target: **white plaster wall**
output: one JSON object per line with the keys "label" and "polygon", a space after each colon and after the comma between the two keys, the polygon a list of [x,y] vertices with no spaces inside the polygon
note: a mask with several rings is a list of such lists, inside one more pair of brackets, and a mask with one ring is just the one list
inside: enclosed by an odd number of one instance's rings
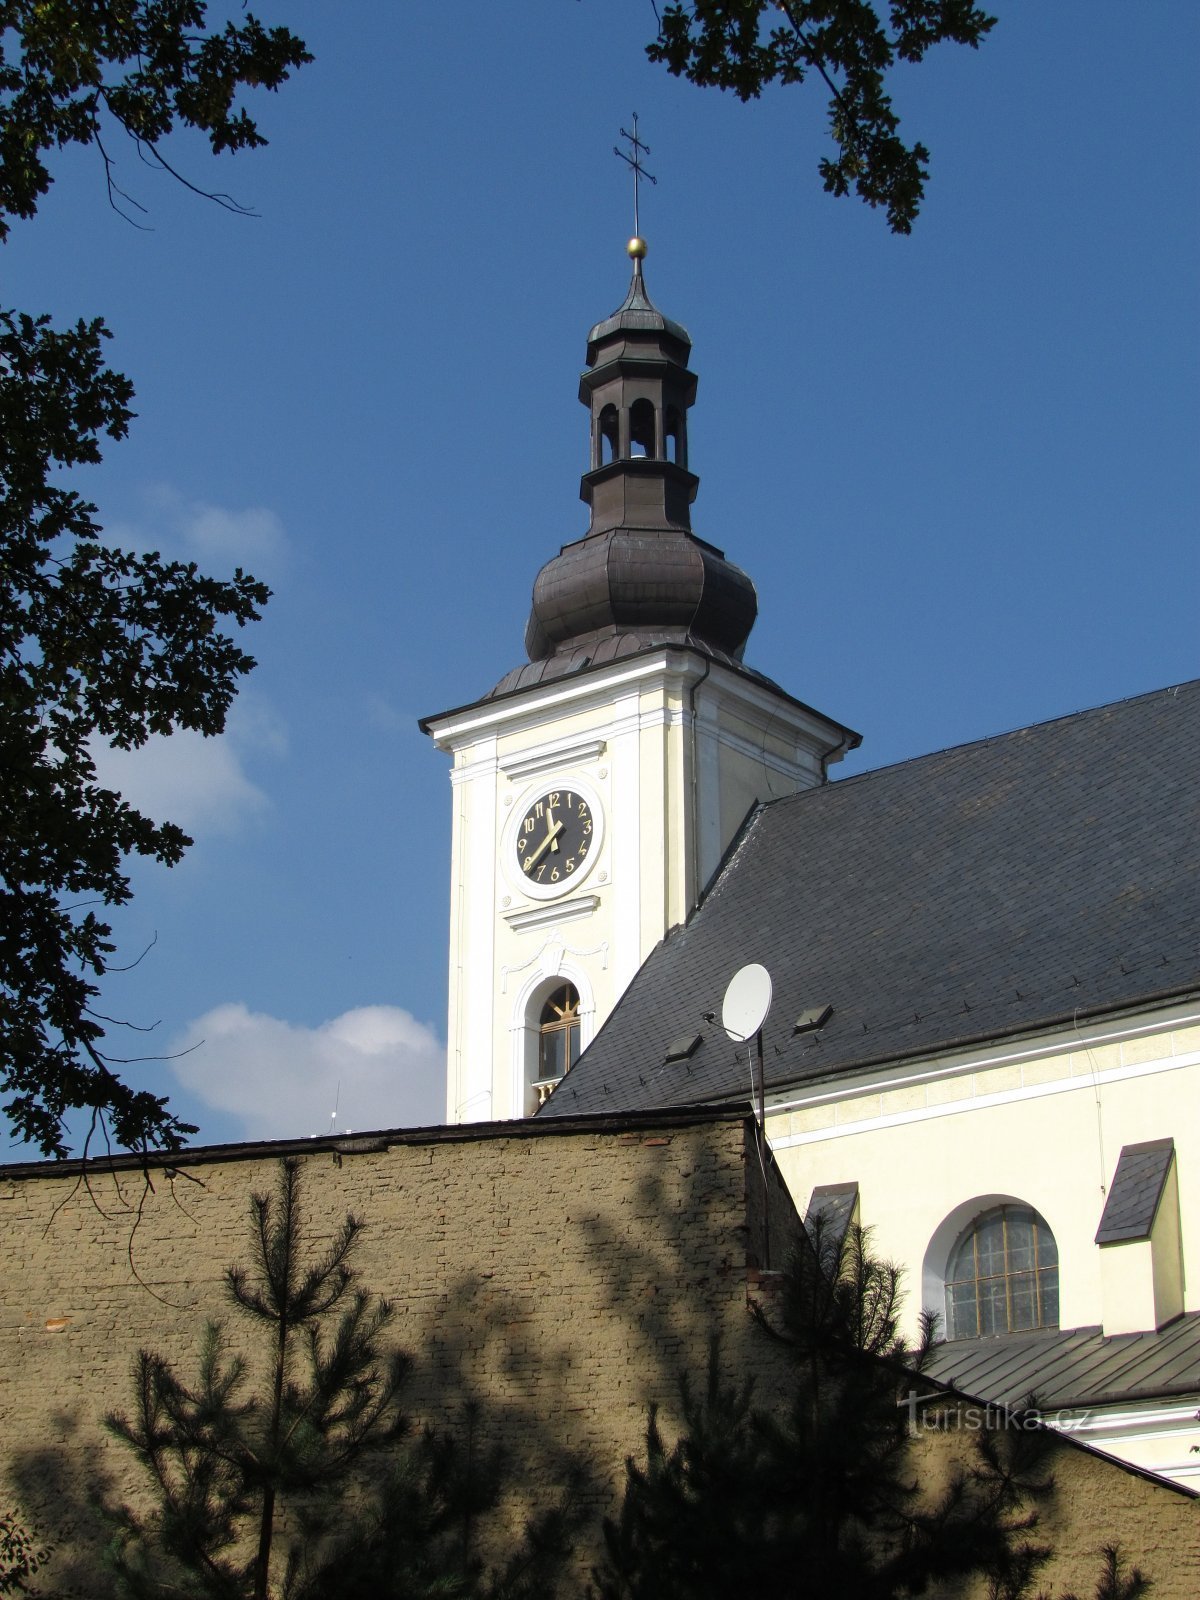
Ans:
{"label": "white plaster wall", "polygon": [[494,735],[483,733],[461,752],[450,777],[454,809],[453,845],[456,867],[452,875],[452,913],[448,1029],[448,1117],[451,1122],[486,1120],[497,1114],[493,1107],[488,1016],[474,1003],[474,974],[494,966],[494,921],[482,912],[494,894],[497,866],[490,842],[495,827],[497,742]]}
{"label": "white plaster wall", "polygon": [[1178,1157],[1169,1170],[1153,1225],[1151,1237],[1153,1300],[1157,1324],[1161,1326],[1183,1311],[1185,1295],[1184,1274],[1181,1242],[1182,1234],[1178,1192]]}
{"label": "white plaster wall", "polygon": [[907,1279],[906,1329],[913,1336],[922,1302],[944,1313],[939,1273],[954,1239],[973,1214],[998,1198],[1019,1199],[1040,1211],[1054,1232],[1060,1252],[1060,1326],[1098,1326],[1103,1319],[1100,1249],[1093,1241],[1122,1145],[1171,1135],[1175,1139],[1182,1229],[1182,1292],[1185,1310],[1200,1310],[1200,1019],[1178,1009],[1001,1050],[913,1063],[860,1077],[853,1092],[814,1088],[769,1109],[769,1130],[779,1164],[801,1209],[816,1184],[854,1180],[860,1185],[862,1222],[872,1229],[876,1252],[903,1265]]}
{"label": "white plaster wall", "polygon": [[1116,1335],[1153,1329],[1159,1325],[1155,1304],[1152,1247],[1149,1239],[1121,1241],[1100,1246],[1102,1325],[1106,1334]]}
{"label": "white plaster wall", "polygon": [[[585,1008],[585,1046],[660,938],[687,915],[753,801],[822,780],[824,755],[838,740],[838,730],[802,707],[688,651],[666,650],[592,673],[547,684],[501,702],[484,702],[430,723],[436,744],[454,755],[451,931],[447,1115],[454,1122],[525,1114],[515,1061],[524,1047],[520,1001],[555,972],[578,971]],[[506,826],[524,802],[554,785],[587,789],[604,814],[603,838],[588,870],[559,900],[534,899],[510,860]]]}

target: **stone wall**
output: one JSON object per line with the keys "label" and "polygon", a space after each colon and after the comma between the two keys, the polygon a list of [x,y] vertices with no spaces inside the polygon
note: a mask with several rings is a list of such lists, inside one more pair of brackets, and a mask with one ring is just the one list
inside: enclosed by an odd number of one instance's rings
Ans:
{"label": "stone wall", "polygon": [[[253,1349],[254,1330],[224,1300],[225,1266],[248,1259],[250,1195],[273,1189],[280,1154],[300,1155],[307,1237],[327,1239],[351,1211],[368,1222],[356,1260],[364,1285],[396,1301],[396,1339],[417,1358],[409,1407],[420,1420],[445,1421],[468,1399],[479,1401],[482,1433],[505,1440],[526,1505],[552,1496],[574,1454],[595,1467],[594,1510],[609,1508],[627,1454],[641,1445],[648,1400],[660,1400],[669,1424],[680,1371],[703,1371],[711,1337],[719,1334],[730,1369],[779,1359],[758,1340],[746,1307],[749,1179],[761,1208],[762,1173],[742,1118],[676,1115],[639,1120],[502,1124],[273,1146],[227,1147],[184,1154],[174,1168],[92,1165],[85,1182],[73,1165],[0,1168],[0,1455],[14,1500],[45,1535],[93,1552],[104,1535],[88,1503],[98,1483],[137,1496],[129,1452],[103,1432],[106,1411],[133,1408],[131,1372],[138,1348],[158,1350],[190,1377],[205,1321],[223,1317],[235,1349]],[[776,1215],[787,1192],[772,1171]],[[76,1578],[96,1559],[83,1552]]]}
{"label": "stone wall", "polygon": [[[417,1419],[446,1424],[467,1400],[478,1401],[483,1436],[505,1441],[522,1509],[550,1499],[578,1457],[592,1464],[591,1512],[612,1510],[627,1454],[641,1451],[648,1401],[659,1401],[667,1434],[673,1430],[680,1372],[702,1373],[715,1336],[728,1374],[757,1375],[760,1397],[783,1392],[784,1354],[747,1313],[748,1290],[761,1304],[775,1275],[761,1272],[763,1220],[769,1214],[771,1266],[784,1264],[800,1225],[772,1162],[761,1168],[751,1125],[735,1115],[674,1113],[633,1118],[511,1123],[189,1152],[144,1174],[135,1164],[0,1167],[0,1454],[5,1500],[68,1551],[55,1576],[100,1597],[105,1591],[97,1562],[105,1531],[91,1504],[98,1489],[136,1498],[139,1485],[128,1452],[103,1432],[104,1413],[133,1407],[131,1372],[138,1348],[154,1348],[190,1376],[205,1321],[225,1317],[234,1349],[254,1350],[253,1331],[224,1301],[225,1266],[247,1260],[250,1195],[273,1189],[280,1155],[296,1154],[302,1163],[306,1237],[319,1244],[353,1211],[368,1222],[356,1261],[364,1285],[396,1301],[396,1338],[417,1360],[407,1404]],[[1061,1550],[1060,1572],[1089,1588],[1099,1546],[1114,1536],[1153,1573],[1156,1600],[1192,1600],[1199,1591],[1197,1501],[1065,1445],[1047,1529]],[[955,1441],[934,1433],[921,1441],[932,1473],[952,1458]],[[592,1545],[580,1548],[580,1590]]]}
{"label": "stone wall", "polygon": [[[1103,1569],[1103,1548],[1115,1544],[1124,1559],[1126,1573],[1137,1565],[1152,1582],[1152,1600],[1194,1600],[1200,1593],[1200,1501],[1187,1491],[1082,1445],[1062,1439],[1053,1442],[1041,1471],[1049,1490],[1036,1506],[1036,1520],[1026,1536],[1031,1543],[1049,1547],[1052,1554],[1037,1576],[1033,1593],[1050,1597],[1076,1595],[1091,1600]],[[922,1417],[913,1446],[914,1474],[925,1489],[936,1490],[955,1469],[969,1472],[975,1456],[979,1428],[999,1411],[948,1397]],[[966,1588],[949,1584],[931,1591],[930,1600],[987,1600],[987,1584],[980,1582]],[[940,1419],[937,1427],[929,1425],[935,1411]]]}

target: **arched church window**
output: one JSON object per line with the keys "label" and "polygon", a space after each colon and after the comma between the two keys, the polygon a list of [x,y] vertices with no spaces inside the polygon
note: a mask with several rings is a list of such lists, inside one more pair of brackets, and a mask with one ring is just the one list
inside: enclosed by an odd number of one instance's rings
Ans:
{"label": "arched church window", "polygon": [[617,458],[619,447],[619,430],[618,413],[616,407],[610,404],[601,409],[599,420],[601,465],[608,464]]}
{"label": "arched church window", "polygon": [[948,1338],[972,1338],[1038,1328],[1057,1328],[1059,1321],[1059,1282],[1057,1246],[1051,1229],[1037,1212],[1026,1206],[1003,1204],[977,1216],[960,1237],[951,1254],[946,1273],[946,1313]]}
{"label": "arched church window", "polygon": [[580,1002],[578,993],[572,984],[565,984],[548,997],[541,1010],[538,1043],[538,1075],[534,1085],[540,1105],[574,1063],[580,1054]]}
{"label": "arched church window", "polygon": [[672,407],[667,410],[665,420],[665,436],[666,458],[670,461],[686,467],[686,445],[681,414],[676,408]]}

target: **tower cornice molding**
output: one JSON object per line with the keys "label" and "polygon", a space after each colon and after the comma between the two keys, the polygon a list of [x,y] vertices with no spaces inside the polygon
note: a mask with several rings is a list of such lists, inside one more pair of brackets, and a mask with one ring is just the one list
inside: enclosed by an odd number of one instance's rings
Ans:
{"label": "tower cornice molding", "polygon": [[419,725],[440,749],[454,750],[477,744],[488,735],[532,730],[569,712],[601,708],[632,689],[674,687],[683,690],[702,679],[719,688],[723,700],[763,728],[790,727],[815,751],[833,759],[862,742],[858,733],[791,696],[768,681],[712,660],[703,652],[683,646],[667,645],[618,662],[589,669],[500,697],[481,700],[422,720]]}
{"label": "tower cornice molding", "polygon": [[422,720],[419,725],[443,749],[476,742],[488,733],[532,728],[568,710],[579,710],[602,706],[632,687],[673,680],[682,685],[706,675],[706,657],[699,652],[667,645],[626,660],[582,672],[500,698],[482,700]]}

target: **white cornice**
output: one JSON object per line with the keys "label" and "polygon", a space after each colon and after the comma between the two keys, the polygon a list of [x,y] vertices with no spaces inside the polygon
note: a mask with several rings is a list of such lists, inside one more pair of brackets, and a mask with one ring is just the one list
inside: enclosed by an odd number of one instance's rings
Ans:
{"label": "white cornice", "polygon": [[[847,1069],[843,1075],[778,1091],[768,1103],[767,1112],[775,1114],[952,1078],[1077,1051],[1085,1051],[1200,1023],[1200,1008],[1193,999],[1106,1020],[1091,1019],[1078,1029],[1067,1024],[1033,1035],[971,1049],[925,1055],[897,1061],[868,1073]],[[1177,1065],[1182,1058],[1164,1060],[1160,1065]]]}
{"label": "white cornice", "polygon": [[505,758],[499,762],[499,770],[515,782],[547,771],[597,760],[607,748],[605,738],[590,738],[585,740],[573,739],[561,739],[547,743],[534,752]]}
{"label": "white cornice", "polygon": [[809,778],[810,782],[816,782],[812,758],[813,752],[806,747],[804,753],[808,760],[798,760],[769,750],[762,745],[718,725],[704,730],[714,737],[718,745],[753,761],[759,765],[794,780],[803,777]]}
{"label": "white cornice", "polygon": [[600,902],[600,895],[592,894],[579,896],[543,906],[537,906],[516,910],[506,910],[500,914],[514,931],[523,931],[570,922],[590,916]]}
{"label": "white cornice", "polygon": [[[1125,1065],[990,1093],[972,1094],[965,1089],[962,1099],[890,1113],[886,1112],[838,1123],[834,1126],[800,1133],[771,1135],[772,1148],[781,1149],[808,1144],[821,1143],[874,1131],[972,1113],[999,1106],[1032,1101],[1066,1093],[1075,1093],[1200,1065],[1200,1051],[1177,1056],[1168,1056],[1149,1062]],[[825,1095],[824,1099],[845,1102],[860,1098],[859,1087],[846,1085],[840,1095]],[[777,1105],[767,1105],[768,1120],[783,1109]],[[862,1097],[869,1100],[873,1096],[869,1090]]]}
{"label": "white cornice", "polygon": [[449,775],[452,789],[468,782],[473,783],[478,780],[492,778],[500,771],[498,761],[493,753],[476,761],[460,766],[453,767]]}
{"label": "white cornice", "polygon": [[439,748],[458,748],[489,732],[511,733],[538,727],[551,717],[601,707],[623,692],[649,686],[685,685],[705,679],[720,684],[722,696],[777,728],[782,721],[798,738],[823,752],[841,743],[841,728],[786,696],[685,648],[664,646],[661,650],[534,686],[523,692],[492,701],[484,701],[425,720],[425,725]]}
{"label": "white cornice", "polygon": [[[1121,1437],[1129,1441],[1159,1438],[1167,1431],[1194,1432],[1197,1418],[1197,1402],[1193,1399],[1165,1399],[1157,1402],[1134,1399],[1126,1404],[1062,1408],[1056,1412],[1047,1410],[1046,1414],[1061,1431],[1072,1433],[1104,1432],[1110,1437]],[[1196,1391],[1200,1395],[1200,1382]]]}
{"label": "white cornice", "polygon": [[616,694],[651,683],[673,680],[683,683],[703,675],[702,659],[684,651],[665,649],[600,669],[539,684],[519,694],[483,702],[428,720],[427,725],[438,747],[451,747],[478,739],[484,733],[502,730],[507,733],[534,728],[546,721],[548,716],[600,707],[610,702]]}

